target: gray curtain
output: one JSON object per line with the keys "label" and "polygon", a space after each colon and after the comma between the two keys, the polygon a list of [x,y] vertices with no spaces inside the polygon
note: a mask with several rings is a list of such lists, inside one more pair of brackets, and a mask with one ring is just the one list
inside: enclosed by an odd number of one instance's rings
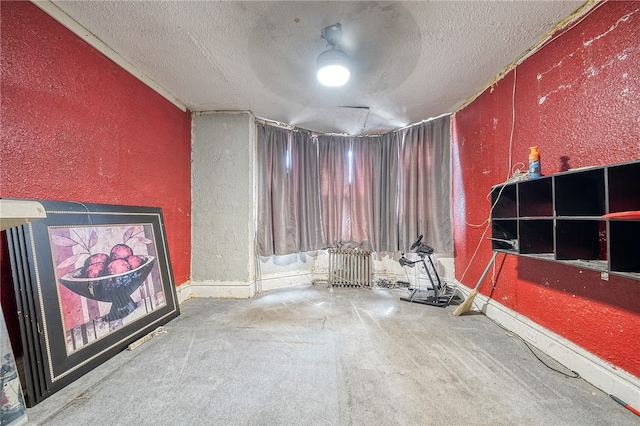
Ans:
{"label": "gray curtain", "polygon": [[307,132],[293,131],[263,124],[257,124],[258,152],[258,227],[257,231],[258,253],[263,256],[278,255],[316,250],[326,246],[322,230],[322,219],[320,213],[319,181],[317,145]]}
{"label": "gray curtain", "polygon": [[419,234],[424,234],[424,241],[439,252],[453,252],[453,246],[450,213],[450,158],[449,117],[445,116],[381,136],[361,137],[322,135],[315,138],[308,133],[258,124],[258,172],[259,176],[258,247],[260,255],[285,254],[339,246],[368,248],[378,252],[406,251]]}
{"label": "gray curtain", "polygon": [[328,247],[343,246],[351,241],[351,225],[352,221],[351,208],[351,192],[349,180],[349,152],[351,148],[352,137],[332,136],[327,135],[317,137],[320,169],[321,201],[324,234]]}
{"label": "gray curtain", "polygon": [[400,170],[398,182],[399,246],[399,250],[407,250],[419,234],[424,235],[423,241],[440,253],[453,253],[453,242],[450,209],[451,194],[450,189],[450,116],[444,116],[397,131],[400,144]]}
{"label": "gray curtain", "polygon": [[350,137],[325,135],[318,137],[320,162],[323,223],[328,246],[357,247],[371,249],[378,252],[398,251],[397,235],[398,145],[394,134],[389,134],[382,137]]}
{"label": "gray curtain", "polygon": [[397,133],[390,133],[378,138],[371,138],[371,148],[373,160],[372,177],[373,181],[372,198],[374,207],[374,233],[372,237],[374,251],[379,252],[396,252],[399,248],[398,243],[399,219],[397,206],[399,171],[399,146]]}

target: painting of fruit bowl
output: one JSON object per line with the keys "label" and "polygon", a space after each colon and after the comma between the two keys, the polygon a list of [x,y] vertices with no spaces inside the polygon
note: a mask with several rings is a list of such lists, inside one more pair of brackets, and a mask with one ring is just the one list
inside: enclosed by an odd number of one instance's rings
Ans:
{"label": "painting of fruit bowl", "polygon": [[22,346],[25,395],[27,407],[33,406],[180,314],[176,289],[173,279],[162,209],[158,207],[130,206],[54,200],[36,200],[46,210],[46,218],[7,230],[7,245],[13,281],[16,307],[21,314],[19,318]]}
{"label": "painting of fruit bowl", "polygon": [[[154,256],[135,256],[140,261],[132,264],[139,265],[133,269],[122,267],[125,272],[103,275],[95,275],[90,272],[97,270],[94,266],[105,262],[91,263],[87,266],[76,269],[74,272],[67,274],[58,280],[70,290],[79,295],[94,300],[112,303],[111,310],[107,316],[106,320],[113,320],[123,318],[135,310],[137,306],[130,296],[136,290],[140,287],[152,270],[155,260]],[[108,266],[113,264],[120,265],[127,261],[115,259],[103,268],[108,272]]]}
{"label": "painting of fruit bowl", "polygon": [[[110,303],[110,312],[101,314],[102,309],[95,310],[82,318],[80,323],[100,318],[105,321],[112,321],[125,318],[138,308],[138,304],[131,296],[145,281],[153,269],[155,262],[155,250],[153,240],[149,238],[152,234],[149,226],[104,226],[98,227],[90,227],[57,228],[52,230],[51,237],[54,249],[54,262],[58,264],[57,270],[61,273],[58,279],[59,283],[75,294],[91,300]],[[62,297],[63,309],[70,313],[76,311],[80,307],[77,300]],[[70,314],[65,316],[65,328],[71,330],[79,324],[79,319]],[[79,342],[71,341],[71,350],[77,349]]]}

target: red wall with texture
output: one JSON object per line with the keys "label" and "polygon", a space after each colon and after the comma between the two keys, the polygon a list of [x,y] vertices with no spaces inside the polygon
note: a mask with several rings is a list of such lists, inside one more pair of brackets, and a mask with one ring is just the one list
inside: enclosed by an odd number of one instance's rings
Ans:
{"label": "red wall with texture", "polygon": [[[1,2],[0,6],[1,38],[1,60],[0,197],[44,199],[159,207],[163,209],[170,256],[176,285],[190,280],[190,151],[191,113],[182,111],[125,71],[29,2]],[[8,289],[12,281],[5,243],[0,255],[2,278],[2,305],[11,305]]]}
{"label": "red wall with texture", "polygon": [[[460,279],[482,237],[486,224],[478,227],[489,215],[490,204],[486,197],[492,186],[505,181],[516,162],[528,163],[529,146],[537,145],[541,153],[542,174],[548,175],[569,168],[610,164],[640,159],[640,2],[615,1],[602,4],[573,28],[558,37],[522,63],[513,71],[455,115],[452,124],[455,259],[457,279]],[[640,378],[640,357],[637,352],[640,339],[640,281],[611,276],[608,282],[601,280],[599,272],[537,260],[501,254],[497,257],[495,272],[490,272],[480,291],[619,368]],[[491,243],[484,239],[463,280],[468,287],[474,286],[491,257]],[[640,182],[628,182],[640,189]],[[493,290],[490,277],[496,276]]]}

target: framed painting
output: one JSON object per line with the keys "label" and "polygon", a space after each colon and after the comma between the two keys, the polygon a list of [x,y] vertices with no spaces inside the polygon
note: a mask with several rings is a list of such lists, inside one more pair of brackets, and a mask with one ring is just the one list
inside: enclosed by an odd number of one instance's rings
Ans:
{"label": "framed painting", "polygon": [[4,320],[4,315],[0,307],[0,354],[1,358],[0,363],[0,425],[5,426],[20,426],[26,424],[28,420],[19,376]]}
{"label": "framed painting", "polygon": [[26,224],[7,233],[17,302],[19,306],[25,368],[27,405],[32,406],[110,358],[133,342],[179,315],[179,311],[161,209],[154,207],[140,207],[37,200],[45,207],[47,218],[37,222]]}

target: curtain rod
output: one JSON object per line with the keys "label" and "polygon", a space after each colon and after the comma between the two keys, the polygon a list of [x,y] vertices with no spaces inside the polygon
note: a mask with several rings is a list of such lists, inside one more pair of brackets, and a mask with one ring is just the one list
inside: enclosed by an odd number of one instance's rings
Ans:
{"label": "curtain rod", "polygon": [[451,116],[450,112],[446,113],[444,113],[438,116],[429,118],[416,123],[410,124],[406,126],[396,129],[388,133],[392,133],[412,127],[431,121],[447,116]]}
{"label": "curtain rod", "polygon": [[294,126],[284,123],[273,120],[271,120],[264,118],[255,116],[254,119],[256,123],[259,123],[269,125],[286,129],[290,130],[294,130],[296,129]]}
{"label": "curtain rod", "polygon": [[359,138],[372,137],[380,137],[416,126],[434,120],[451,115],[451,113],[445,113],[438,116],[423,120],[382,134],[360,135],[349,135],[345,133],[329,133],[317,132],[302,128],[296,127],[292,125],[260,117],[254,117],[255,122],[289,130],[310,133],[313,137],[324,136],[338,136]]}

